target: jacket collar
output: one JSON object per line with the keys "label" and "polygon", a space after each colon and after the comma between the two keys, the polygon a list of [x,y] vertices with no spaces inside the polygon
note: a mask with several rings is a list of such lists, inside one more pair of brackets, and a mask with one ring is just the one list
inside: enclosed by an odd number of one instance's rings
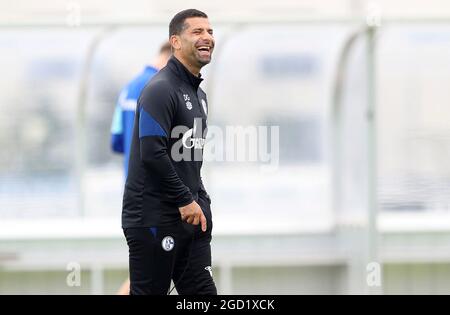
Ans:
{"label": "jacket collar", "polygon": [[167,64],[168,68],[170,69],[184,81],[192,86],[196,91],[203,80],[200,73],[198,77],[197,77],[190,72],[178,59],[173,56],[169,59],[169,60]]}

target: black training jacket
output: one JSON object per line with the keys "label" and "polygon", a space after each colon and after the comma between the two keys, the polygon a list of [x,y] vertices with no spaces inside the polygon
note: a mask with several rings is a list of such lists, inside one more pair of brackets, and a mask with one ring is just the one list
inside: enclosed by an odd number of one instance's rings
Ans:
{"label": "black training jacket", "polygon": [[167,65],[154,76],[143,90],[137,104],[130,155],[128,173],[123,197],[122,228],[139,227],[150,227],[171,224],[180,219],[178,207],[184,206],[199,198],[211,202],[203,186],[200,173],[202,164],[203,148],[206,136],[207,104],[206,94],[199,86],[202,79],[193,75],[175,57],[171,57]]}

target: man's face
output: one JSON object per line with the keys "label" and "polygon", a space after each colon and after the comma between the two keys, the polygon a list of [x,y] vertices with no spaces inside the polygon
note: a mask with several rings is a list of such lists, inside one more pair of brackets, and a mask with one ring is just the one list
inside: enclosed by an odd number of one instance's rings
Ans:
{"label": "man's face", "polygon": [[215,43],[213,36],[213,31],[207,18],[194,17],[185,19],[185,27],[179,36],[181,49],[180,53],[188,62],[200,68],[209,63],[211,59]]}

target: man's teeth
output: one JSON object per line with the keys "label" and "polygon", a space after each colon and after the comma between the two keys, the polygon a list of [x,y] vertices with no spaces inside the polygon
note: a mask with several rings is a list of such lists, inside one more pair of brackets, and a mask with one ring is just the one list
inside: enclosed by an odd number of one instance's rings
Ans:
{"label": "man's teeth", "polygon": [[210,47],[206,46],[201,46],[197,49],[202,50],[210,51]]}

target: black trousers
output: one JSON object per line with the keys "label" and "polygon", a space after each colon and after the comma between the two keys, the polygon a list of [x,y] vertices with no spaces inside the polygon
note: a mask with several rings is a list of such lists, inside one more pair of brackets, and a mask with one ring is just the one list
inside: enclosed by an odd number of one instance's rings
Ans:
{"label": "black trousers", "polygon": [[212,220],[211,212],[208,202],[200,200],[199,203],[207,219],[207,232],[201,231],[200,225],[194,226],[180,220],[176,225],[142,228],[125,228],[124,232],[129,249],[130,295],[165,295],[169,292],[171,279],[174,283],[177,291],[181,295],[217,295],[217,290],[211,273],[211,242]]}

